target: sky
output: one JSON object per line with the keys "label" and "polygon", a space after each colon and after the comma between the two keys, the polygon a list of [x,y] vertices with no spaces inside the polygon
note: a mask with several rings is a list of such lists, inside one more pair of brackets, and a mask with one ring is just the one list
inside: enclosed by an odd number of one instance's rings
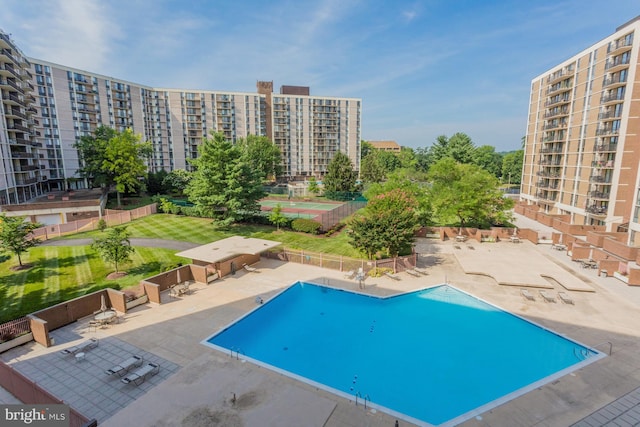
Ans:
{"label": "sky", "polygon": [[256,81],[273,81],[275,92],[283,85],[310,86],[311,95],[362,98],[362,138],[366,140],[392,140],[411,148],[430,147],[439,135],[450,136],[459,131],[468,134],[476,146],[491,145],[498,151],[518,150],[525,133],[531,80],[614,32],[617,27],[640,14],[639,0],[414,0],[289,0],[243,0],[233,1],[185,0],[2,0],[0,27],[9,34],[27,56],[149,86],[169,88],[256,92]]}

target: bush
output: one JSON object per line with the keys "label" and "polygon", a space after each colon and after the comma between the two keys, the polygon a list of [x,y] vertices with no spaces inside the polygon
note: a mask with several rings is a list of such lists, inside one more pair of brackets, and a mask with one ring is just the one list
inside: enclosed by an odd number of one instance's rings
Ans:
{"label": "bush", "polygon": [[105,220],[104,219],[100,219],[97,224],[97,228],[101,231],[103,231],[107,228],[107,224]]}
{"label": "bush", "polygon": [[291,224],[291,228],[295,231],[299,231],[312,234],[318,234],[319,231],[322,225],[318,222],[310,219],[299,218],[292,221]]}
{"label": "bush", "polygon": [[374,268],[367,273],[371,277],[381,277],[386,273],[393,273],[393,269],[392,268],[382,267],[376,267],[378,268]]}
{"label": "bush", "polygon": [[332,235],[341,231],[346,225],[345,223],[341,222],[336,224],[328,230],[326,231],[325,236],[328,237]]}

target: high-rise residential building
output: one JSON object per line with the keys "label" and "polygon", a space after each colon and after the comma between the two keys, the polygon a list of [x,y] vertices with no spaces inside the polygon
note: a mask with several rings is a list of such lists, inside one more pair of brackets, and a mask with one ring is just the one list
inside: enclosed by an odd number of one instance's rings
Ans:
{"label": "high-rise residential building", "polygon": [[156,88],[24,56],[7,34],[0,30],[0,84],[3,108],[0,122],[0,205],[21,203],[50,190],[83,188],[86,184],[77,174],[80,164],[75,144],[81,137],[91,135],[98,126],[105,125],[120,131],[130,128],[144,140],[152,142],[153,152],[148,166],[151,172],[191,168],[189,160],[198,156],[198,146],[212,131],[222,132],[230,142],[251,135],[267,136],[280,148],[285,178],[292,179],[308,176],[320,177],[327,172],[328,164],[338,150],[348,155],[358,170],[360,161],[361,99],[317,96],[311,95],[309,87],[282,86],[279,94],[273,93],[273,82],[257,82],[257,92],[239,92]]}
{"label": "high-rise residential building", "polygon": [[39,122],[35,117],[34,100],[34,87],[32,83],[31,64],[9,36],[0,31],[0,87],[1,97],[0,122],[0,204],[14,204],[26,201],[40,194],[41,171],[39,162],[41,154],[36,137],[39,136],[34,128]]}
{"label": "high-rise residential building", "polygon": [[542,211],[551,214],[569,214],[573,224],[604,225],[608,231],[616,231],[620,227],[629,228],[629,246],[640,245],[639,235],[640,191],[639,172],[640,154],[640,33],[640,16],[617,28],[614,33],[540,75],[532,80],[522,181],[521,198],[531,204],[538,205]]}

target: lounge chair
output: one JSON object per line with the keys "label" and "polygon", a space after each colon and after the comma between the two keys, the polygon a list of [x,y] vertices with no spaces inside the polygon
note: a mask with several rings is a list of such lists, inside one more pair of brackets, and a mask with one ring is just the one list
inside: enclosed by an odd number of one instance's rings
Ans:
{"label": "lounge chair", "polygon": [[249,266],[250,265],[244,264],[243,263],[243,267],[246,271],[251,272],[257,272],[258,270],[257,268]]}
{"label": "lounge chair", "polygon": [[542,290],[538,291],[545,301],[546,302],[551,302],[555,303],[556,302],[554,297],[546,291]]}
{"label": "lounge chair", "polygon": [[419,273],[424,275],[428,275],[429,273],[428,269],[416,267],[414,267],[413,270]]}
{"label": "lounge chair", "polygon": [[564,292],[558,292],[558,296],[560,300],[566,304],[574,304],[574,302],[572,298],[567,294]]}
{"label": "lounge chair", "polygon": [[349,279],[353,279],[355,276],[357,271],[351,270],[344,273],[344,278]]}
{"label": "lounge chair", "polygon": [[81,343],[75,346],[62,350],[61,354],[65,355],[69,355],[73,354],[74,355],[81,352],[85,352],[94,348],[98,346],[98,339],[94,338],[89,340]]}
{"label": "lounge chair", "polygon": [[421,277],[421,275],[416,271],[412,269],[408,268],[404,270],[404,271],[412,276],[417,277]]}
{"label": "lounge chair", "polygon": [[388,277],[395,280],[401,280],[401,279],[398,275],[388,272],[383,273]]}
{"label": "lounge chair", "polygon": [[521,295],[524,297],[528,300],[535,301],[535,297],[526,289],[521,289]]}
{"label": "lounge chair", "polygon": [[148,363],[131,373],[130,373],[125,377],[120,380],[126,384],[134,383],[136,386],[141,384],[145,381],[147,376],[151,376],[157,374],[160,368],[159,365],[152,363]]}
{"label": "lounge chair", "polygon": [[143,358],[140,356],[134,355],[117,365],[105,371],[106,375],[112,375],[116,374],[120,376],[125,375],[128,371],[134,367],[140,367],[143,362]]}

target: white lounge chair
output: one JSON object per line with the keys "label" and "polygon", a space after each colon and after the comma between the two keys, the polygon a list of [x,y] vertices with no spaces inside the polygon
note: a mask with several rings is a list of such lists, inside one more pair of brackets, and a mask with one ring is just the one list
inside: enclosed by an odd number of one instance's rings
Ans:
{"label": "white lounge chair", "polygon": [[417,277],[421,277],[421,275],[416,271],[412,269],[408,268],[404,270],[404,271],[412,276]]}
{"label": "white lounge chair", "polygon": [[81,352],[85,352],[94,348],[98,346],[98,339],[94,338],[89,340],[81,343],[75,346],[62,350],[61,354],[65,355],[69,355],[73,354],[74,355]]}
{"label": "white lounge chair", "polygon": [[383,273],[388,277],[395,280],[401,280],[401,279],[398,275],[388,272]]}
{"label": "white lounge chair", "polygon": [[567,294],[564,292],[558,292],[558,296],[560,300],[566,304],[574,304],[574,302],[572,298]]}
{"label": "white lounge chair", "polygon": [[556,302],[554,297],[546,291],[542,290],[538,291],[545,301],[546,302],[551,302],[555,303]]}
{"label": "white lounge chair", "polygon": [[249,266],[250,265],[244,264],[243,263],[243,267],[246,271],[253,272],[257,272],[258,270],[257,268]]}
{"label": "white lounge chair", "polygon": [[349,279],[353,279],[355,276],[357,271],[351,270],[344,273],[344,278]]}
{"label": "white lounge chair", "polygon": [[141,384],[145,381],[148,376],[154,375],[158,373],[160,368],[158,364],[151,363],[147,363],[147,364],[130,373],[125,377],[120,380],[126,384],[134,383],[136,386]]}
{"label": "white lounge chair", "polygon": [[521,289],[521,295],[524,297],[528,300],[535,301],[535,297],[526,289]]}
{"label": "white lounge chair", "polygon": [[428,275],[429,273],[428,269],[416,267],[414,267],[413,270],[419,273],[424,275]]}
{"label": "white lounge chair", "polygon": [[121,376],[125,375],[128,371],[134,367],[140,367],[143,362],[143,358],[140,356],[134,355],[117,365],[105,371],[106,374],[109,375],[117,374],[117,375]]}

